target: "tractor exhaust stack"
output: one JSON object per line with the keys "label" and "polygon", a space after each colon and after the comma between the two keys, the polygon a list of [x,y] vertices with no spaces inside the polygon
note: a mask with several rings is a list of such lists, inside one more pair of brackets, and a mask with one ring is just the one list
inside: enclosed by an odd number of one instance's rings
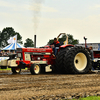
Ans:
{"label": "tractor exhaust stack", "polygon": [[34,48],[36,48],[36,35],[34,35]]}

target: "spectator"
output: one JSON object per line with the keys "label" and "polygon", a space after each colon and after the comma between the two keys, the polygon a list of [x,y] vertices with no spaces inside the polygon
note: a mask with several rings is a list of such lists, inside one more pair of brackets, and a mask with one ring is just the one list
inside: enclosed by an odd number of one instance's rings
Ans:
{"label": "spectator", "polygon": [[3,51],[3,56],[7,56],[7,52],[5,51]]}
{"label": "spectator", "polygon": [[10,53],[10,50],[7,50],[6,55],[7,53],[7,57]]}
{"label": "spectator", "polygon": [[93,59],[94,61],[93,49],[91,45],[89,48],[92,61],[92,70],[94,70],[93,66],[94,64]]}
{"label": "spectator", "polygon": [[15,54],[16,54],[14,50],[12,53]]}
{"label": "spectator", "polygon": [[0,55],[1,57],[3,53],[1,49],[0,51]]}
{"label": "spectator", "polygon": [[89,48],[92,60],[94,60],[93,49],[91,45]]}

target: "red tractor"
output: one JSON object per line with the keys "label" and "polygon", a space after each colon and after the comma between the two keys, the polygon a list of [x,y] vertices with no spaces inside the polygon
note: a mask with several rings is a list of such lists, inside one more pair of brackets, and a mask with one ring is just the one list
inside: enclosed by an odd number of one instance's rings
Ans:
{"label": "red tractor", "polygon": [[[79,46],[75,46],[74,48],[74,45],[68,44],[68,36],[67,38],[64,45],[61,45],[58,50],[57,54],[54,58],[53,53],[53,49],[48,45],[41,48],[19,48],[17,49],[17,53],[16,66],[12,68],[13,73],[20,72],[22,68],[26,68],[30,69],[31,74],[39,74],[43,72],[53,71],[59,73],[66,73],[81,74],[88,73],[92,66],[91,61],[91,57],[89,51],[85,48]],[[61,35],[66,33],[64,33],[60,34],[57,38],[57,40],[60,36]]]}

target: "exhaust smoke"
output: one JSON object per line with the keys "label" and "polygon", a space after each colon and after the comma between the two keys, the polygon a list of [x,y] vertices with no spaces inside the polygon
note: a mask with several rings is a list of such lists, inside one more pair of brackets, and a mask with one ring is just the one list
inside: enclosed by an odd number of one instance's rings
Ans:
{"label": "exhaust smoke", "polygon": [[42,3],[45,1],[43,0],[32,0],[32,4],[33,16],[33,23],[34,27],[33,25],[34,31],[34,33],[35,35],[39,24],[40,18],[40,14],[42,7]]}
{"label": "exhaust smoke", "polygon": [[41,7],[42,9],[42,2],[43,4],[44,0],[32,0],[32,4],[33,16],[33,23],[34,35],[33,34],[34,42],[34,48],[36,48],[36,36],[37,32],[36,34],[39,23],[40,17]]}

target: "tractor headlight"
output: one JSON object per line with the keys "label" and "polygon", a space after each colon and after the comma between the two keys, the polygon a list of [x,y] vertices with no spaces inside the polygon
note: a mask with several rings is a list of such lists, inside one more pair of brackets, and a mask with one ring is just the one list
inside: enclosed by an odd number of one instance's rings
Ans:
{"label": "tractor headlight", "polygon": [[18,53],[18,58],[21,58],[22,56],[22,54],[20,53]]}
{"label": "tractor headlight", "polygon": [[40,57],[38,57],[37,60],[40,60]]}

